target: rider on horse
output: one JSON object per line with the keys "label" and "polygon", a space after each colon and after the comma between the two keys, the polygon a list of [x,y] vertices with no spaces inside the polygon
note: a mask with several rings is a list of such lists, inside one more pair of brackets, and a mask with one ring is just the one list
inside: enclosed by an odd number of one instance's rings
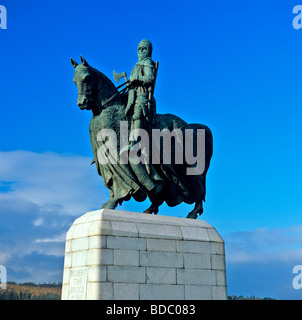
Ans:
{"label": "rider on horse", "polygon": [[149,129],[155,120],[156,113],[155,108],[155,102],[153,95],[156,77],[156,64],[151,60],[152,50],[152,45],[149,40],[143,39],[138,46],[138,61],[133,68],[130,77],[130,88],[128,92],[128,102],[125,110],[125,114],[128,114],[133,107],[132,118],[132,123],[131,130],[136,129]]}

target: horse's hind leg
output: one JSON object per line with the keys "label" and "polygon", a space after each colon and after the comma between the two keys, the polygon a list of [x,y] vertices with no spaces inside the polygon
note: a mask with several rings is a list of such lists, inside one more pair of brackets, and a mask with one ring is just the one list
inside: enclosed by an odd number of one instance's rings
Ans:
{"label": "horse's hind leg", "polygon": [[198,213],[200,216],[203,212],[203,202],[204,201],[200,200],[196,202],[193,211],[192,211],[188,214],[186,218],[195,219],[197,219]]}
{"label": "horse's hind leg", "polygon": [[150,207],[143,211],[143,213],[152,214],[152,213],[157,214],[159,210],[159,206],[163,203],[163,200],[161,199],[152,199],[152,202]]}

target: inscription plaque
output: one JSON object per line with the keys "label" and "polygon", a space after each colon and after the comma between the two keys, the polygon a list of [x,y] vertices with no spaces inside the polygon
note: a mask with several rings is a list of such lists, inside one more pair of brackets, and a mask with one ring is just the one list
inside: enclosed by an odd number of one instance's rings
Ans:
{"label": "inscription plaque", "polygon": [[70,280],[69,295],[71,300],[85,300],[86,298],[87,275],[87,267],[80,267],[76,268],[72,268],[70,271]]}

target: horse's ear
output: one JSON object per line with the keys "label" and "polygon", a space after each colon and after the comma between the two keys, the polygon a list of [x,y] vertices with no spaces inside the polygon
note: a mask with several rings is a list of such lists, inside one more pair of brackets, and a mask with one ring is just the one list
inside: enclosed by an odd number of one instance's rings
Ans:
{"label": "horse's ear", "polygon": [[71,64],[73,65],[74,69],[78,64],[72,57],[71,59]]}
{"label": "horse's ear", "polygon": [[86,60],[81,56],[81,61],[84,66],[89,66]]}

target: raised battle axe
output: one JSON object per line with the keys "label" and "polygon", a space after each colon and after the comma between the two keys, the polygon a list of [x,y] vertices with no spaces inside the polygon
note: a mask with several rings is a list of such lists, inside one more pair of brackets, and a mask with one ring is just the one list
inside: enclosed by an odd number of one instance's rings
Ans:
{"label": "raised battle axe", "polygon": [[[126,72],[120,73],[116,73],[118,72],[113,71],[113,76],[116,82],[118,83],[121,78],[124,77],[126,82],[117,87],[116,89],[118,89],[130,82],[131,81],[127,80],[127,76]],[[127,86],[121,90],[118,92],[117,92],[112,96],[108,99],[102,102],[102,105],[103,107],[115,98],[117,95],[122,93],[126,91],[127,90]]]}
{"label": "raised battle axe", "polygon": [[124,77],[125,79],[125,83],[121,85],[118,87],[117,88],[117,89],[128,83],[130,81],[127,79],[127,75],[126,72],[120,73],[116,73],[118,72],[113,71],[113,76],[116,82],[118,83],[121,78]]}

